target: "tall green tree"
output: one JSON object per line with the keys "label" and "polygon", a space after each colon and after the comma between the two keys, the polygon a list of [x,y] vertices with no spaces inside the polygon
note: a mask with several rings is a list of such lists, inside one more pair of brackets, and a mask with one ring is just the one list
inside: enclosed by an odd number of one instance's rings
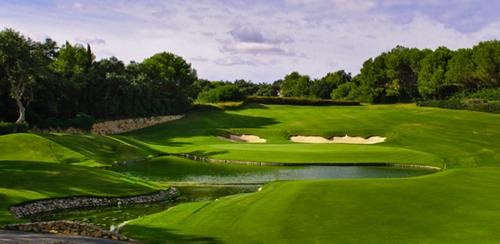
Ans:
{"label": "tall green tree", "polygon": [[500,40],[493,40],[491,41],[481,42],[477,45],[473,47],[473,59],[476,66],[475,77],[479,80],[480,84],[478,84],[478,88],[489,88],[500,87]]}
{"label": "tall green tree", "polygon": [[171,53],[163,52],[154,55],[151,57],[143,61],[141,65],[142,71],[146,74],[153,89],[166,97],[182,97],[188,94],[188,91],[191,86],[197,79],[197,73],[191,66],[191,64],[186,62],[183,58]]}
{"label": "tall green tree", "polygon": [[382,53],[382,54],[373,59],[371,58],[364,62],[359,74],[355,78],[360,81],[359,89],[360,91],[358,98],[358,100],[362,102],[375,103],[393,102],[397,100],[392,98],[394,93],[386,90],[393,89],[389,86],[391,85],[391,80],[387,77],[386,72],[386,59],[387,53]]}
{"label": "tall green tree", "polygon": [[311,85],[310,77],[306,75],[301,75],[297,72],[293,72],[285,76],[281,88],[281,92],[282,96],[287,97],[308,97],[310,93],[310,83]]}
{"label": "tall green tree", "polygon": [[449,60],[453,57],[454,52],[445,47],[439,47],[431,53],[427,55],[421,62],[421,69],[418,74],[418,89],[421,95],[425,98],[435,98],[442,99],[447,97],[456,91],[452,84],[447,83],[446,76],[448,65]]}
{"label": "tall green tree", "polygon": [[66,42],[59,50],[57,57],[52,64],[52,67],[56,76],[56,84],[59,88],[60,109],[59,116],[69,118],[73,117],[80,112],[85,112],[90,110],[90,105],[93,101],[90,100],[91,95],[88,90],[89,83],[92,77],[91,70],[95,57],[91,52],[89,46],[86,47],[80,44],[73,45],[68,42]]}
{"label": "tall green tree", "polygon": [[33,99],[35,92],[34,90],[37,80],[47,73],[44,71],[48,66],[51,54],[51,50],[45,50],[52,48],[52,41],[48,38],[45,44],[35,42],[30,39],[25,37],[12,29],[5,29],[0,34],[0,65],[3,72],[0,78],[10,86],[10,95],[15,101],[18,108],[19,117],[16,122],[19,123],[25,121],[26,108]]}
{"label": "tall green tree", "polygon": [[255,95],[255,94],[259,88],[257,84],[250,82],[252,81],[248,81],[241,79],[234,81],[234,85],[240,90],[243,95],[247,96],[251,96]]}
{"label": "tall green tree", "polygon": [[475,76],[476,69],[476,65],[473,59],[473,53],[472,49],[458,49],[453,56],[448,62],[448,64],[445,81],[446,84],[451,87],[456,87],[457,90],[470,91],[477,89],[480,85],[480,81]]}
{"label": "tall green tree", "polygon": [[332,91],[341,85],[351,81],[352,78],[350,73],[346,73],[343,69],[335,72],[329,73],[320,79],[315,80],[311,83],[310,90],[310,94],[318,98],[325,99],[330,99],[331,97]]}
{"label": "tall green tree", "polygon": [[397,96],[397,102],[403,102],[414,101],[418,99],[419,95],[417,85],[418,77],[418,73],[420,69],[420,62],[430,50],[426,50],[422,51],[416,48],[408,48],[401,46],[397,46],[387,53],[386,60],[386,74],[391,83],[387,85],[388,91],[387,95]]}

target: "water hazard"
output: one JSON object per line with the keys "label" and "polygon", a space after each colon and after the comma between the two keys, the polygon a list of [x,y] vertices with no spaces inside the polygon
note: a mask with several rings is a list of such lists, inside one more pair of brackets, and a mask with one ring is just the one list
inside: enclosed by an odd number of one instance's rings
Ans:
{"label": "water hazard", "polygon": [[207,163],[174,157],[162,157],[151,160],[113,166],[112,170],[128,175],[139,177],[152,181],[165,182],[179,190],[180,195],[175,202],[167,202],[138,206],[125,206],[116,208],[90,209],[67,211],[52,212],[36,217],[35,221],[48,220],[70,220],[88,222],[106,229],[117,226],[124,221],[162,211],[181,203],[213,200],[226,196],[235,194],[255,192],[261,187],[263,183],[280,180],[342,179],[363,178],[395,178],[421,176],[435,172],[431,170],[423,169],[365,166],[257,166]]}
{"label": "water hazard", "polygon": [[218,164],[201,162],[173,157],[162,157],[153,160],[125,165],[114,166],[112,170],[125,174],[146,179],[151,181],[174,182],[188,182],[214,184],[248,184],[263,183],[280,180],[301,180],[324,179],[342,179],[365,178],[396,178],[420,176],[432,173],[435,171],[424,169],[401,168],[391,167],[365,166],[260,166],[225,164]]}

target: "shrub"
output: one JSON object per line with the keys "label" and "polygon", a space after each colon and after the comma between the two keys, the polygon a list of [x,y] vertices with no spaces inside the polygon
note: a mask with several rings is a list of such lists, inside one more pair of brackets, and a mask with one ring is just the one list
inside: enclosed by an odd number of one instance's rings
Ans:
{"label": "shrub", "polygon": [[252,102],[266,104],[272,104],[295,105],[300,105],[319,106],[342,105],[348,105],[352,106],[361,104],[359,102],[351,101],[339,101],[319,99],[298,98],[292,97],[248,97],[246,101],[248,102]]}
{"label": "shrub", "polygon": [[493,113],[500,113],[500,102],[488,102],[482,99],[469,99],[465,100],[440,100],[422,101],[417,103],[417,106],[424,107],[435,107],[448,109],[452,109],[467,110],[484,112]]}
{"label": "shrub", "polygon": [[246,98],[245,97],[241,92],[235,85],[231,84],[227,84],[212,89],[203,91],[199,94],[198,99],[202,102],[211,103],[215,103],[232,101],[233,102],[242,101]]}
{"label": "shrub", "polygon": [[52,118],[45,119],[38,121],[37,126],[41,129],[60,129],[65,130],[69,128],[73,128],[80,129],[85,131],[89,131],[92,129],[92,125],[97,121],[91,116],[83,113],[78,113],[74,118],[63,120]]}
{"label": "shrub", "polygon": [[13,123],[0,121],[0,135],[15,133],[27,132],[29,127],[27,123]]}
{"label": "shrub", "polygon": [[217,103],[217,106],[222,109],[226,110],[237,109],[244,105],[246,103],[243,101],[240,101],[236,102],[223,102]]}
{"label": "shrub", "polygon": [[471,92],[462,92],[456,93],[450,98],[453,100],[474,99],[481,99],[491,101],[500,101],[500,88],[493,88],[491,89],[482,89],[477,91]]}

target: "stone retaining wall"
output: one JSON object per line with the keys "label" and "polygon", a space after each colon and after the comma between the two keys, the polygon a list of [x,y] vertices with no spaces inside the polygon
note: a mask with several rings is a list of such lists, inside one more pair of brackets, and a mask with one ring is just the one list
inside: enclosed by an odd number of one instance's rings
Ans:
{"label": "stone retaining wall", "polygon": [[180,119],[184,117],[184,115],[171,115],[169,116],[160,116],[148,118],[125,119],[121,120],[108,121],[97,123],[93,125],[91,130],[91,134],[100,134],[104,135],[113,134],[118,134],[131,131],[140,129],[162,123],[164,123]]}
{"label": "stone retaining wall", "polygon": [[19,218],[27,218],[34,217],[40,214],[57,210],[64,210],[84,208],[113,207],[124,205],[137,204],[141,204],[174,200],[178,195],[177,189],[171,187],[167,191],[162,190],[149,194],[125,197],[94,197],[80,196],[61,198],[56,198],[37,200],[13,205],[9,207],[9,211],[15,216]]}
{"label": "stone retaining wall", "polygon": [[49,221],[47,222],[26,223],[22,224],[10,224],[3,227],[6,229],[11,230],[32,232],[41,233],[62,234],[66,234],[82,236],[120,240],[124,241],[129,239],[128,238],[120,234],[98,228],[98,227],[88,223],[76,221]]}

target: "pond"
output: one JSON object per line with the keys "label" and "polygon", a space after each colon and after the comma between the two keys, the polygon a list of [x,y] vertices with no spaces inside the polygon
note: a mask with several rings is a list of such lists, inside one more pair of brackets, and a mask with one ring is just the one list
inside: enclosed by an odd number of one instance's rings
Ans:
{"label": "pond", "polygon": [[38,216],[35,220],[70,220],[90,222],[107,230],[112,226],[117,226],[124,221],[166,210],[171,207],[181,203],[190,202],[215,200],[221,197],[235,194],[255,192],[266,182],[281,180],[341,179],[364,178],[395,178],[420,176],[433,173],[433,170],[374,166],[258,166],[227,164],[219,164],[200,162],[171,156],[167,156],[144,161],[112,166],[111,170],[128,175],[143,178],[147,180],[159,182],[167,182],[167,185],[175,186],[181,194],[175,202],[168,202],[138,206],[124,206],[115,208],[88,209],[53,212]]}
{"label": "pond", "polygon": [[188,182],[212,184],[260,184],[273,181],[283,180],[337,179],[368,178],[396,178],[420,176],[436,172],[428,169],[401,168],[378,166],[308,166],[261,166],[226,164],[218,164],[201,162],[173,157],[161,157],[153,160],[124,165],[113,166],[112,170],[128,175],[143,178],[151,181],[172,182]]}

